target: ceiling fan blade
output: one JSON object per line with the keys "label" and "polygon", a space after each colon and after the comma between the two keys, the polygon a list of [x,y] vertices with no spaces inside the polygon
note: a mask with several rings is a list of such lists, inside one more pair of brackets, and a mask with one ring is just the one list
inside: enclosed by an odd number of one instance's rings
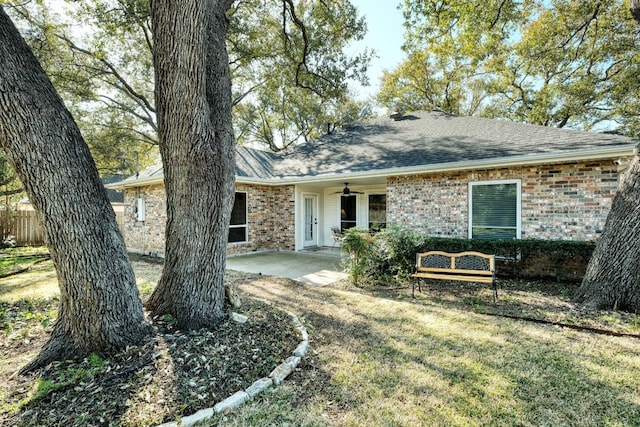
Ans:
{"label": "ceiling fan blade", "polygon": [[333,194],[340,194],[345,197],[358,194],[364,194],[363,192],[351,190],[348,186],[348,183],[345,183],[345,186],[343,190],[332,193]]}

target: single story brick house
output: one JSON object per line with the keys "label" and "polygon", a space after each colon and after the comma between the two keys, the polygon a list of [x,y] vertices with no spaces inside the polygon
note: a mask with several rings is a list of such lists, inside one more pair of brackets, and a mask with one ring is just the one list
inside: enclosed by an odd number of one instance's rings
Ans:
{"label": "single story brick house", "polygon": [[[462,117],[434,111],[408,114],[395,119],[385,118],[332,133],[298,146],[286,153],[271,153],[244,147],[237,147],[236,199],[232,216],[228,249],[229,254],[274,250],[298,251],[313,247],[333,245],[332,226],[344,230],[353,226],[376,228],[394,224],[410,227],[433,236],[464,238],[525,238],[587,240],[596,239],[601,232],[621,175],[634,155],[638,140],[613,134],[591,133],[473,117]],[[123,189],[125,208],[124,233],[127,246],[132,252],[163,254],[166,215],[162,168],[156,165],[109,187]]]}

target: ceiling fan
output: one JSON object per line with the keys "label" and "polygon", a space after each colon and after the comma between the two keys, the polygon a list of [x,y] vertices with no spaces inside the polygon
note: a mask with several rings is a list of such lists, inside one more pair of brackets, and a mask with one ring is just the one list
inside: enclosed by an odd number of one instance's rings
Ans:
{"label": "ceiling fan", "polygon": [[344,182],[345,186],[343,190],[332,194],[342,194],[342,196],[348,196],[358,194],[364,194],[361,192],[357,191],[353,191],[348,188],[348,182]]}

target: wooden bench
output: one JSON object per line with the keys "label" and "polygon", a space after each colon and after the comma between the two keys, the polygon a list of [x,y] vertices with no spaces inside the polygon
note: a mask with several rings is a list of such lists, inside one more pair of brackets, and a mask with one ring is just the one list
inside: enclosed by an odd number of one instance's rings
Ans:
{"label": "wooden bench", "polygon": [[[432,279],[473,282],[486,283],[491,283],[493,291],[493,299],[495,304],[497,297],[497,288],[495,278],[495,256],[476,252],[449,253],[440,251],[431,251],[416,254],[416,271],[410,276],[419,279]],[[415,298],[415,281],[412,284],[412,298]],[[421,293],[421,283],[418,279],[418,288]]]}

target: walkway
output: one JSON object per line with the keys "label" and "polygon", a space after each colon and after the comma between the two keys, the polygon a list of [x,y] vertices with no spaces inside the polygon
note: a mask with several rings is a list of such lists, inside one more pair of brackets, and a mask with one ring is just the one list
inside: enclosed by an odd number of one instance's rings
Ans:
{"label": "walkway", "polygon": [[310,252],[291,252],[287,251],[273,252],[263,252],[233,256],[227,258],[227,268],[231,270],[289,278],[305,283],[322,286],[328,285],[348,277],[341,266],[340,250],[337,248],[332,250],[326,249]]}

